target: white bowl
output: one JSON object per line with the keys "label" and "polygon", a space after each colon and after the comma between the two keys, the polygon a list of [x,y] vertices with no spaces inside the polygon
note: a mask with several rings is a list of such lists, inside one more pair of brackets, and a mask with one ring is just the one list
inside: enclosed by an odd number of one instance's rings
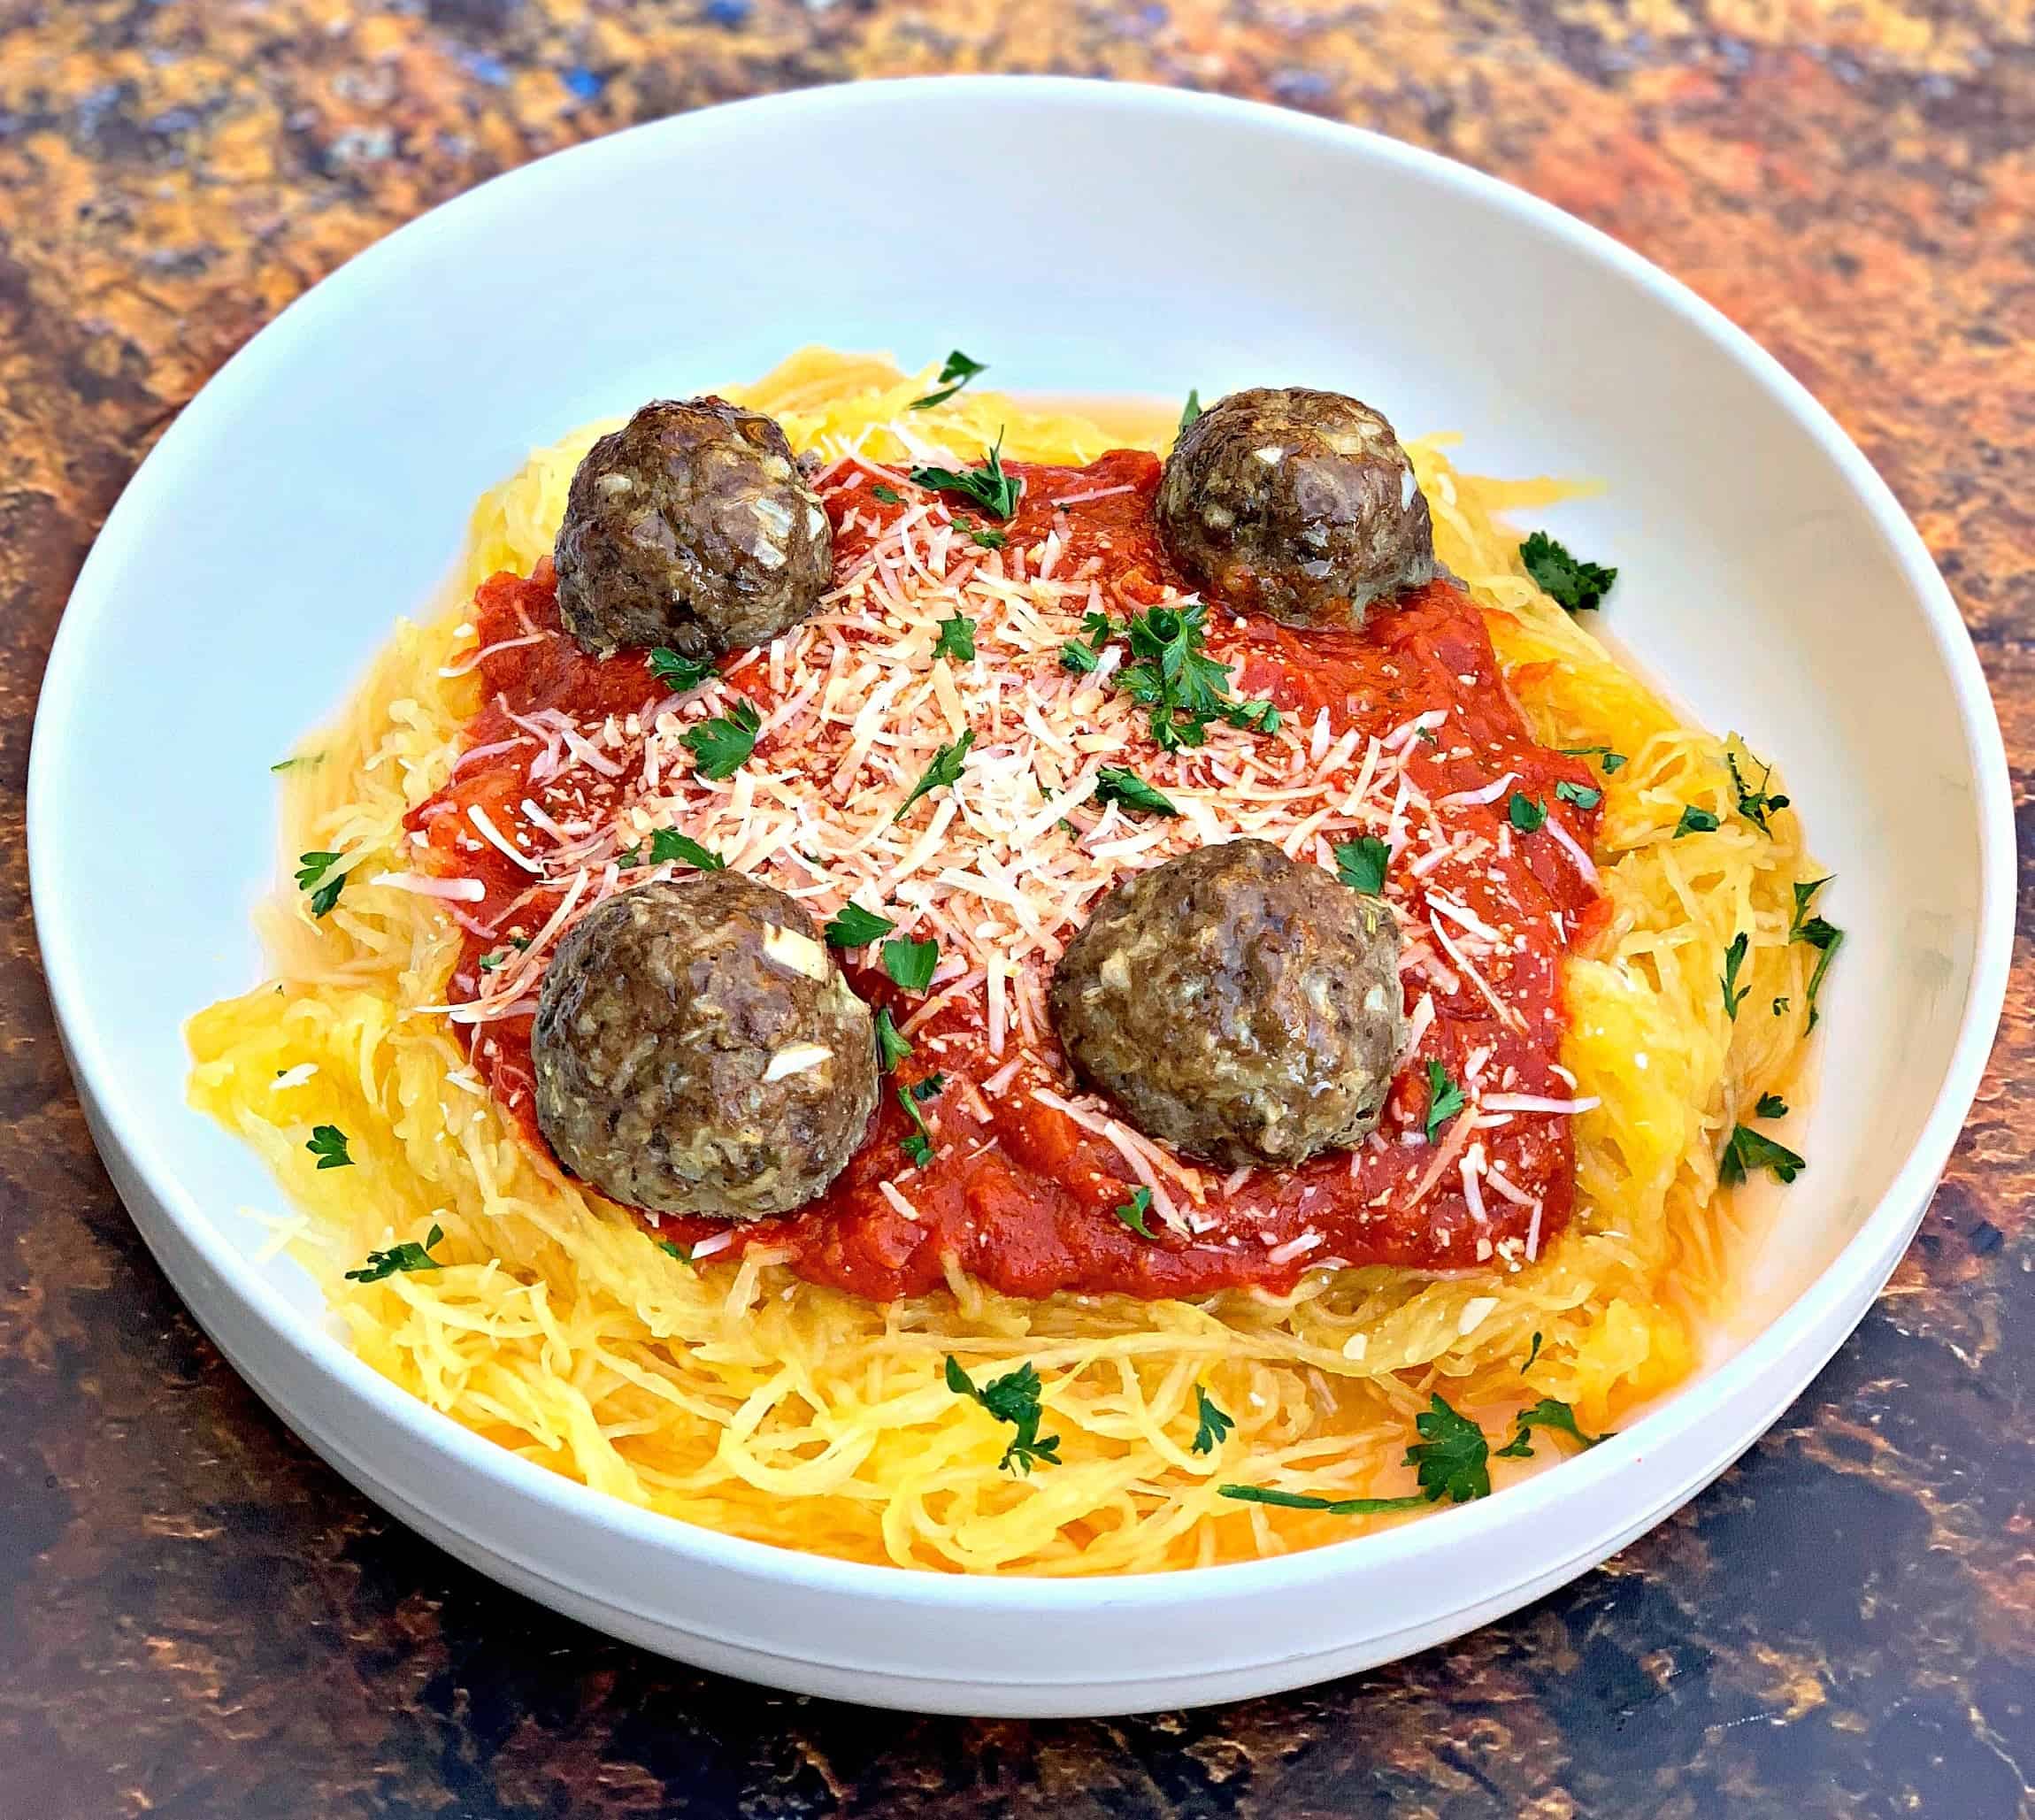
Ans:
{"label": "white bowl", "polygon": [[[375,245],[256,336],[183,413],[119,503],[79,581],[51,660],[35,731],[28,820],[36,918],[50,987],[87,1111],[111,1174],[165,1271],[224,1353],[286,1421],[365,1493],[478,1569],[596,1627],[687,1661],[799,1691],[925,1710],[1020,1715],[1113,1713],[1250,1695],[1340,1675],[1451,1637],[1561,1585],[1656,1523],[1724,1469],[1800,1391],[1860,1318],[1912,1234],[1973,1095],[2002,1002],[2013,913],[2008,773],[1985,685],[1949,594],[1889,492],[1824,411],[1769,357],[1688,292],[1602,235],[1521,193],[1421,151],[1315,119],[1199,95],[1042,80],[959,80],[825,88],[668,119],[551,157],[488,184]],[[1408,432],[1460,427],[1477,470],[1602,475],[1611,490],[1555,519],[1579,547],[1623,572],[1607,625],[1712,726],[1738,728],[1784,767],[1816,850],[1839,875],[1826,908],[1851,933],[1827,994],[1829,1042],[1798,1181],[1739,1323],[1699,1378],[1607,1445],[1491,1499],[1350,1543],[1248,1565],[1095,1581],[954,1578],[802,1556],[641,1512],[512,1458],[394,1389],[334,1339],[310,1281],[286,1261],[254,1261],[279,1191],[247,1150],[185,1106],[184,1018],[259,977],[248,908],[275,874],[272,761],[334,708],[399,616],[424,604],[455,557],[471,500],[539,443],[584,420],[762,370],[808,340],[931,358],[960,344],[1020,388],[1213,395],[1245,383],[1310,382],[1376,400]]]}

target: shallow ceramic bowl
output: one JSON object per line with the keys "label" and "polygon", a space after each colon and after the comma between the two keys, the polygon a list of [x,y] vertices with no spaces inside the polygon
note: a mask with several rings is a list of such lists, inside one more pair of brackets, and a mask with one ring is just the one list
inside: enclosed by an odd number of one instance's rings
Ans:
{"label": "shallow ceramic bowl", "polygon": [[[1859,1319],[1912,1235],[1974,1093],[2000,1008],[2011,930],[2012,829],[2004,752],[1982,679],[1953,603],[1915,531],[1861,455],[1780,366],[1685,289],[1598,233],[1503,185],[1420,151],[1310,119],[1201,96],[1052,81],[970,80],[826,88],[672,119],[541,161],[448,204],[365,252],[256,336],[180,416],[118,504],[79,581],[52,657],[35,732],[29,825],[36,919],[52,994],[94,1134],[135,1223],[200,1323],[278,1414],[363,1491],[479,1570],[587,1623],[678,1658],[792,1689],[913,1709],[1031,1716],[1116,1712],[1250,1695],[1344,1674],[1451,1637],[1561,1585],[1659,1521],[1723,1470],[1796,1395]],[[1249,383],[1310,383],[1377,401],[1405,432],[1460,428],[1473,469],[1604,476],[1609,491],[1550,516],[1554,529],[1622,574],[1608,622],[1714,728],[1736,727],[1782,765],[1817,851],[1839,876],[1825,907],[1851,933],[1830,992],[1820,1094],[1788,1137],[1810,1156],[1735,1323],[1699,1378],[1607,1445],[1487,1501],[1292,1558],[1151,1578],[989,1581],[847,1564],[730,1539],[615,1502],[495,1449],[390,1386],[335,1340],[312,1284],[289,1262],[254,1260],[279,1191],[248,1151],[185,1106],[184,1018],[259,977],[248,910],[276,874],[273,760],[335,708],[399,615],[425,604],[456,557],[471,501],[540,443],[583,421],[761,371],[807,341],[933,358],[956,344],[994,360],[998,383],[1043,391],[1216,395]]]}

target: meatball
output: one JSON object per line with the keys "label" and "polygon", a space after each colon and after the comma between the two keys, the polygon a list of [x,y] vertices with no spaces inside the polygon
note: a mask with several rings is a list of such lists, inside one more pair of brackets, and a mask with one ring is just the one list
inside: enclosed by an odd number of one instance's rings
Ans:
{"label": "meatball", "polygon": [[1051,982],[1050,1011],[1061,1044],[1079,1079],[1118,1103],[1141,1132],[1224,1165],[1294,1165],[1323,1150],[1350,1146],[1376,1127],[1404,1032],[1394,918],[1381,899],[1351,891],[1317,865],[1294,862],[1269,842],[1244,840],[1199,849],[1117,882],[1067,948]]}
{"label": "meatball", "polygon": [[1315,389],[1260,389],[1233,393],[1205,411],[1183,432],[1165,463],[1156,500],[1157,524],[1167,551],[1186,575],[1230,605],[1305,627],[1359,627],[1371,604],[1431,580],[1436,573],[1430,514],[1405,452],[1386,418],[1354,398]]}
{"label": "meatball", "polygon": [[574,474],[555,550],[559,610],[565,626],[585,649],[603,656],[620,647],[665,646],[698,659],[766,643],[809,615],[831,581],[832,530],[826,511],[801,472],[776,421],[711,397],[687,402],[654,402],[594,445]]}
{"label": "meatball", "polygon": [[656,1210],[753,1219],[795,1209],[826,1189],[860,1144],[876,1102],[878,1074],[873,1019],[826,951],[810,917],[783,893],[734,872],[713,872],[676,882],[647,883],[599,904],[562,941],[543,979],[532,1040],[538,1126],[563,1164],[614,1200]]}

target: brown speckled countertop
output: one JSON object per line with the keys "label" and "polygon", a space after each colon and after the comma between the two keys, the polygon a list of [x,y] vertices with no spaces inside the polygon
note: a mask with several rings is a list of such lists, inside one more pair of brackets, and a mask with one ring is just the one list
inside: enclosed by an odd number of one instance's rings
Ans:
{"label": "brown speckled countertop", "polygon": [[108,507],[157,433],[233,349],[299,291],[378,234],[493,173],[582,137],[726,96],[857,76],[957,69],[1054,70],[1215,88],[1374,126],[1497,172],[1624,237],[1744,323],[1831,406],[1895,487],[1957,592],[1998,698],[2023,797],[2035,739],[2035,23],[2025,0],[408,0],[369,9],[330,0],[8,0],[0,6],[0,1814],[51,1820],[140,1815],[1078,1816],[2016,1815],[2035,1803],[2035,963],[2023,945],[1995,1063],[1941,1193],[1886,1295],[1801,1403],[1717,1486],[1600,1572],[1448,1650],[1308,1693],[1185,1715],[1065,1724],[912,1720],[772,1695],[662,1663],[499,1592],[368,1508],[269,1417],[194,1329],[142,1251],[92,1155],[50,1028],[28,922],[19,807],[36,681],[71,580]]}

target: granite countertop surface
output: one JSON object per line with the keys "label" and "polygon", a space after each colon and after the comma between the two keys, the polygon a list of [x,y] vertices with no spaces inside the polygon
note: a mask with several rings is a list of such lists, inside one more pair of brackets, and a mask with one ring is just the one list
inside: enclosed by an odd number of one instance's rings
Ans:
{"label": "granite countertop surface", "polygon": [[1835,411],[1913,513],[1959,599],[1999,702],[2023,802],[2035,735],[2035,19],[2025,0],[411,0],[372,9],[326,0],[5,0],[0,6],[0,1813],[50,1820],[142,1815],[932,1816],[2009,1815],[2035,1811],[2035,970],[2023,943],[1994,1062],[1942,1189],[1886,1294],[1801,1401],[1717,1486],[1599,1572],[1453,1647],[1307,1693],[1111,1723],[917,1720],[763,1693],[616,1645],[491,1586],[369,1507],[281,1428],[204,1341],[151,1264],[95,1159],[50,1025],[29,922],[19,806],[37,680],[69,587],[112,500],[165,424],[247,335],[351,253],[436,202],[540,153],[643,119],[749,93],[881,74],[959,70],[1055,71],[1217,89],[1371,126],[1487,168],[1593,221],[1663,264],[1752,331]]}

